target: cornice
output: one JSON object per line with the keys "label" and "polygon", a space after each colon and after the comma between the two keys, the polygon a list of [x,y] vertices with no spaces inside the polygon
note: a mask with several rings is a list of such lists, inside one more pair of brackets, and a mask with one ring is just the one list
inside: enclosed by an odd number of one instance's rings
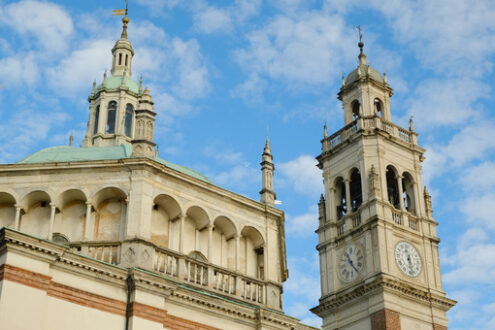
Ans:
{"label": "cornice", "polygon": [[329,313],[333,313],[337,309],[355,299],[364,297],[379,293],[390,292],[401,297],[405,297],[420,303],[430,305],[440,309],[446,311],[455,305],[456,301],[448,298],[444,295],[440,295],[432,292],[431,289],[422,286],[418,284],[412,285],[399,280],[392,276],[381,273],[372,278],[364,281],[365,282],[351,288],[346,288],[329,295],[320,299],[320,304],[310,310],[321,317]]}

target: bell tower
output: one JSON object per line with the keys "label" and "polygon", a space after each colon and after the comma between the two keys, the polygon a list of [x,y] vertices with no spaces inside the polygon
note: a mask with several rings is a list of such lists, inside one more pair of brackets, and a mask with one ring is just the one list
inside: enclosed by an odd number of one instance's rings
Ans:
{"label": "bell tower", "polygon": [[341,329],[447,329],[446,313],[456,302],[448,298],[442,288],[438,248],[439,240],[436,233],[437,222],[432,217],[431,200],[426,188],[422,186],[421,164],[425,150],[418,145],[411,118],[409,130],[394,124],[391,119],[390,98],[393,94],[386,77],[368,65],[363,49],[364,45],[360,39],[359,46],[358,66],[344,79],[338,97],[342,104],[344,116],[344,127],[328,137],[326,130],[322,141],[322,152],[317,158],[319,168],[323,171],[324,192],[319,201],[318,249],[320,260],[321,284],[321,296],[318,306],[311,310],[323,319],[323,330]]}

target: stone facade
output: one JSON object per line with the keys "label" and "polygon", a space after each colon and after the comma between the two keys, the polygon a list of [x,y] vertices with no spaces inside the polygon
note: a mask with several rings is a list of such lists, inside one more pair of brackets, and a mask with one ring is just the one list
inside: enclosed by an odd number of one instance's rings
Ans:
{"label": "stone facade", "polygon": [[325,130],[322,142],[322,152],[317,158],[323,174],[325,195],[321,197],[319,205],[318,249],[320,258],[321,280],[321,297],[318,306],[311,310],[323,319],[323,329],[432,329],[439,326],[447,327],[446,311],[456,303],[448,298],[442,288],[436,229],[437,224],[432,216],[431,199],[426,189],[422,189],[421,164],[425,150],[417,145],[417,137],[411,119],[409,130],[398,126],[391,122],[390,99],[393,93],[385,77],[368,65],[360,43],[359,65],[343,82],[338,97],[342,102],[345,126],[340,130],[329,136]]}
{"label": "stone facade", "polygon": [[112,50],[112,77],[105,76],[101,86],[94,84],[90,97],[88,128],[82,148],[55,147],[42,150],[15,164],[0,165],[0,299],[0,324],[7,329],[297,329],[308,330],[312,328],[283,313],[282,304],[283,283],[288,277],[285,248],[284,213],[274,207],[272,155],[267,141],[262,157],[262,177],[261,202],[257,202],[217,186],[200,174],[182,166],[170,163],[158,157],[153,138],[155,112],[150,92],[131,79],[132,46],[127,37],[128,18],[124,17],[123,34]]}

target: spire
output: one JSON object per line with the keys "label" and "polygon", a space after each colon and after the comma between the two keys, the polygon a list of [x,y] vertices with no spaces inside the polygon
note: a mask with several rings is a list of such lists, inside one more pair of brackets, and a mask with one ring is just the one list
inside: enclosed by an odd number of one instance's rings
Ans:
{"label": "spire", "polygon": [[324,138],[326,139],[328,136],[328,134],[326,122],[325,121],[324,128]]}
{"label": "spire", "polygon": [[270,147],[268,136],[267,136],[262,156],[261,168],[262,174],[262,188],[260,192],[261,198],[261,202],[269,206],[273,207],[275,203],[276,195],[273,189],[273,174],[275,168],[273,162],[273,158]]}
{"label": "spire", "polygon": [[118,10],[114,11],[114,15],[125,15],[122,19],[123,26],[121,36],[119,40],[115,44],[112,50],[113,59],[112,62],[112,68],[111,72],[113,76],[122,76],[124,71],[126,69],[128,78],[131,78],[132,74],[131,70],[132,58],[134,54],[134,51],[130,41],[128,40],[127,27],[130,21],[128,15],[127,3],[126,5],[126,9]]}
{"label": "spire", "polygon": [[127,39],[127,25],[129,22],[130,21],[127,15],[127,8],[126,11],[126,16],[122,19],[123,25],[123,29],[121,35],[121,39]]}

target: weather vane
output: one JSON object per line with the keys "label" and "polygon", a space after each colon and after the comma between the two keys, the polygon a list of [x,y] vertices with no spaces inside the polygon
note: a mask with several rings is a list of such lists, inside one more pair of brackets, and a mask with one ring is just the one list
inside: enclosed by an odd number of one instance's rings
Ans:
{"label": "weather vane", "polygon": [[127,16],[128,12],[128,0],[126,0],[126,5],[125,9],[113,10],[113,15],[115,16],[119,16],[123,15]]}

